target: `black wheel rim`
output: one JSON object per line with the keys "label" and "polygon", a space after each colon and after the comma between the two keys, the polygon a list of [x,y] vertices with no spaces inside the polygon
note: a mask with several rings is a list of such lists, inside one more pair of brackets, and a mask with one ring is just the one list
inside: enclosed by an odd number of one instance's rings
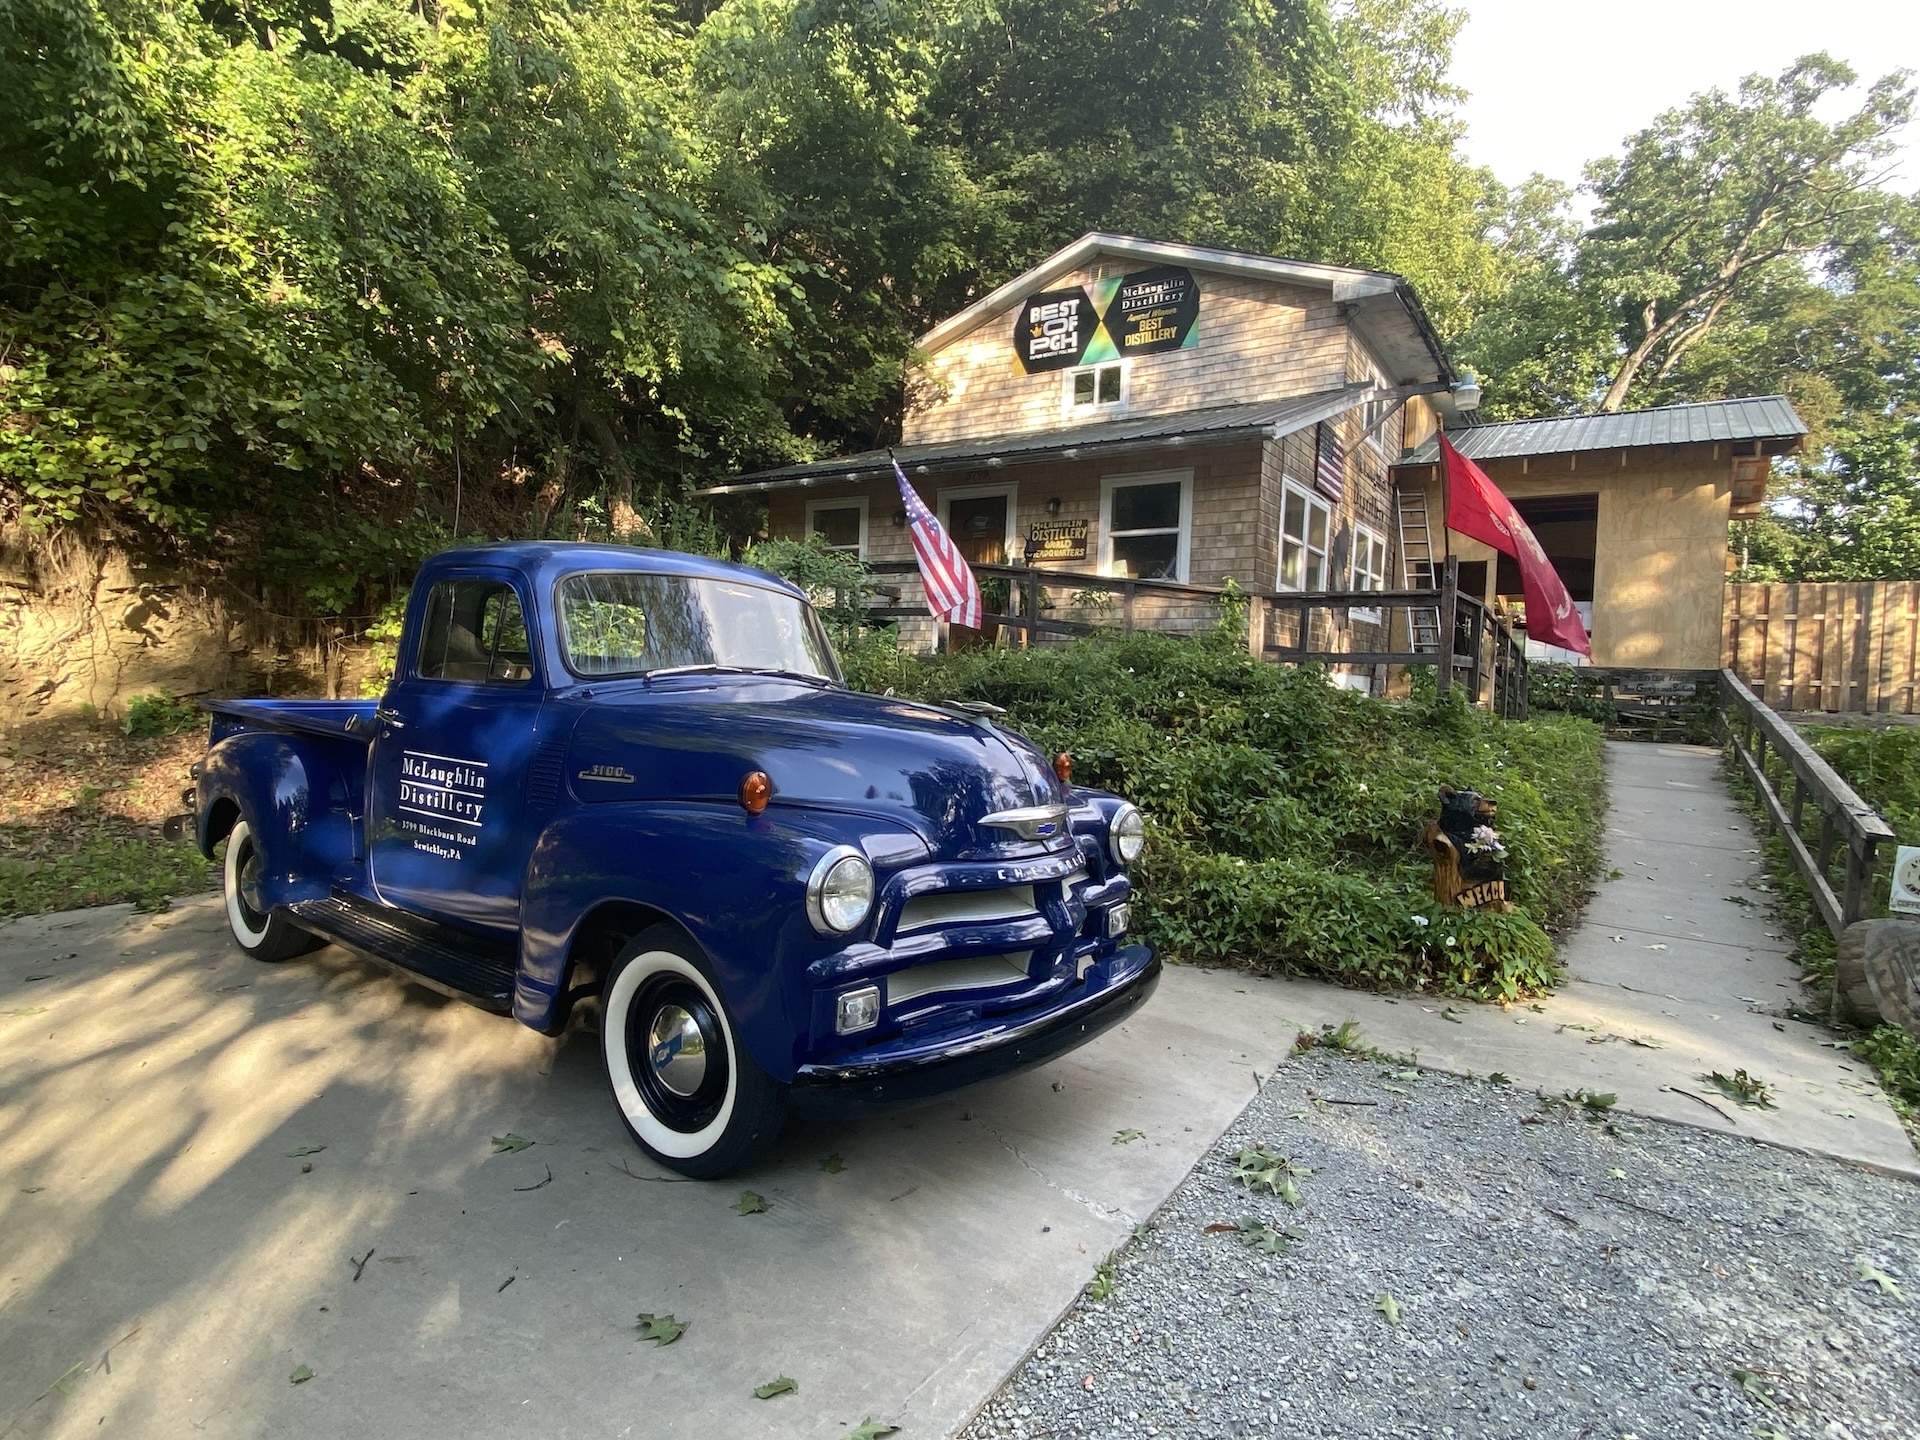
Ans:
{"label": "black wheel rim", "polygon": [[[628,1012],[625,1041],[628,1066],[638,1090],[654,1117],[670,1128],[683,1133],[697,1132],[712,1122],[724,1101],[730,1079],[724,1026],[703,990],[683,977],[669,974],[656,976],[643,983]],[[672,1042],[658,1048],[652,1043],[657,1026],[670,1032],[696,1034],[704,1065],[690,1093],[679,1093],[685,1088],[684,1071],[684,1047]],[[690,1025],[674,1025],[683,1017]]]}
{"label": "black wheel rim", "polygon": [[240,841],[240,854],[236,863],[236,902],[249,931],[256,932],[262,929],[268,920],[266,914],[251,902],[260,896],[261,863],[258,851],[249,835]]}

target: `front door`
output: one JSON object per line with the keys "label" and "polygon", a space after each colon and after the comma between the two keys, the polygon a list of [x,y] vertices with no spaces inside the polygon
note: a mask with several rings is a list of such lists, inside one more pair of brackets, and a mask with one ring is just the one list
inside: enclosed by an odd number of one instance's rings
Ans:
{"label": "front door", "polygon": [[[992,494],[957,496],[947,499],[945,526],[957,549],[972,568],[984,565],[1004,566],[1009,563],[1006,544],[1011,496],[1004,491]],[[989,625],[985,632],[954,624],[949,630],[949,649],[959,651],[990,642],[998,627]],[[1006,581],[990,577],[983,579],[975,573],[983,593],[983,610],[1005,612],[1008,599]]]}
{"label": "front door", "polygon": [[375,894],[385,903],[433,918],[497,928],[517,926],[521,883],[532,840],[524,833],[523,797],[528,759],[537,743],[544,691],[525,617],[529,611],[512,575],[478,570],[436,582],[376,716],[368,808],[368,857]]}

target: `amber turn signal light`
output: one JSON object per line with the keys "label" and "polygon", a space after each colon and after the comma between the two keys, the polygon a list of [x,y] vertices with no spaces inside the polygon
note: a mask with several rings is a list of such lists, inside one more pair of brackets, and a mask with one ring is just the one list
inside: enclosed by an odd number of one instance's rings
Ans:
{"label": "amber turn signal light", "polygon": [[1066,784],[1071,782],[1073,765],[1073,757],[1069,752],[1063,751],[1056,754],[1052,762],[1054,772],[1061,783]]}
{"label": "amber turn signal light", "polygon": [[765,810],[771,798],[772,789],[770,777],[764,772],[756,770],[747,774],[741,782],[738,793],[739,802],[748,814],[757,816]]}

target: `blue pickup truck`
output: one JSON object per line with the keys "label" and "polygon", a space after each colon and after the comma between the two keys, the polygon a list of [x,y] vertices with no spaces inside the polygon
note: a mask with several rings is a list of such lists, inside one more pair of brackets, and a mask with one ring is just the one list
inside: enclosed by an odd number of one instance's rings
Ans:
{"label": "blue pickup truck", "polygon": [[1145,840],[1141,813],[1118,796],[1070,785],[1071,763],[994,724],[992,707],[945,707],[850,691],[808,599],[788,583],[745,567],[676,553],[574,544],[515,543],[447,551],[426,563],[412,591],[394,678],[381,700],[215,700],[207,752],[190,791],[199,845],[211,858],[224,840],[224,899],[234,941],[259,960],[280,961],[333,941],[398,968],[411,979],[557,1035],[579,1002],[593,1005],[614,1100],[634,1140],[665,1166],[706,1179],[734,1170],[773,1140],[789,1110],[827,1118],[909,1103],[1041,1062],[1081,1044],[1136,1010],[1158,981],[1159,960],[1128,938],[1131,865]]}

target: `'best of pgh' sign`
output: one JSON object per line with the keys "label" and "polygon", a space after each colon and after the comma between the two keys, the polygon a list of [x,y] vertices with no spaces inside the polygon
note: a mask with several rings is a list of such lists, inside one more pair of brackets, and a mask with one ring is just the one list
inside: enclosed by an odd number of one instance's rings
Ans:
{"label": "'best of pgh' sign", "polygon": [[1168,266],[1095,281],[1091,295],[1085,286],[1041,292],[1028,297],[1016,311],[1013,332],[1015,355],[1024,373],[1035,374],[1196,346],[1200,291],[1190,270]]}

